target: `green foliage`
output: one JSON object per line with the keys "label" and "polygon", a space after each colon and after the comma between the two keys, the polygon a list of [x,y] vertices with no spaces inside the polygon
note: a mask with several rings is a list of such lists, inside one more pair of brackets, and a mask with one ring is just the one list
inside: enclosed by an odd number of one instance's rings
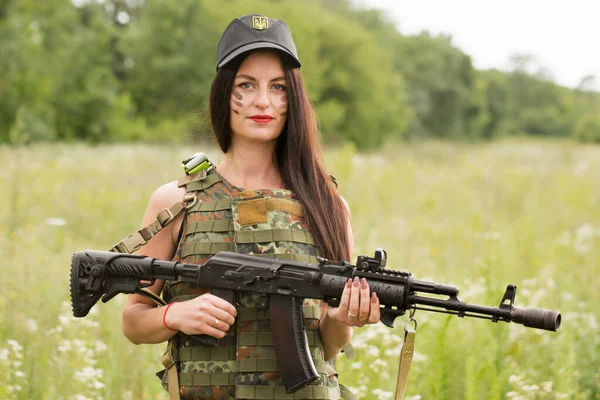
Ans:
{"label": "green foliage", "polygon": [[574,137],[584,142],[591,142],[600,143],[600,116],[597,114],[589,114],[581,117],[574,127],[573,134]]}
{"label": "green foliage", "polygon": [[350,0],[311,0],[300,2],[289,0],[231,0],[224,2],[204,0],[183,0],[129,1],[125,0],[45,2],[23,1],[3,1],[0,9],[0,142],[10,142],[9,133],[18,122],[30,141],[62,141],[83,140],[94,142],[134,141],[158,141],[181,142],[198,135],[210,136],[210,124],[206,122],[207,97],[214,73],[216,45],[224,28],[234,17],[257,12],[285,20],[292,29],[303,65],[302,72],[309,95],[317,113],[324,140],[329,143],[350,141],[363,150],[406,138],[489,139],[513,133],[546,136],[570,136],[586,114],[597,114],[600,107],[600,94],[594,91],[594,76],[585,76],[576,90],[566,89],[552,82],[542,67],[535,71],[536,59],[527,55],[514,55],[512,72],[475,71],[469,56],[456,47],[448,35],[434,36],[426,32],[411,36],[401,34],[382,11],[356,8]]}

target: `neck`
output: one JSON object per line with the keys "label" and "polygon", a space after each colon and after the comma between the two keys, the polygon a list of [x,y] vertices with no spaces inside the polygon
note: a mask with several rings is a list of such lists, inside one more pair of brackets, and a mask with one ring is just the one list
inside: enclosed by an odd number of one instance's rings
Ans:
{"label": "neck", "polygon": [[218,166],[217,171],[233,185],[247,189],[276,188],[283,188],[280,172],[275,164],[273,159],[275,144],[272,146],[244,146],[240,144],[233,145],[233,143]]}

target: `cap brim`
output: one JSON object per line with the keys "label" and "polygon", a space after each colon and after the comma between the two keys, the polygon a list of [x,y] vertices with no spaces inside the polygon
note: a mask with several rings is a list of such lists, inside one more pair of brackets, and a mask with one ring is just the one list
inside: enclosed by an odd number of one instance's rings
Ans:
{"label": "cap brim", "polygon": [[258,42],[245,45],[235,50],[228,55],[217,65],[217,69],[222,67],[241,54],[249,51],[263,48],[267,48],[279,50],[285,54],[289,56],[290,60],[294,63],[294,67],[299,68],[301,65],[298,59],[291,53],[286,49],[280,45],[269,42]]}

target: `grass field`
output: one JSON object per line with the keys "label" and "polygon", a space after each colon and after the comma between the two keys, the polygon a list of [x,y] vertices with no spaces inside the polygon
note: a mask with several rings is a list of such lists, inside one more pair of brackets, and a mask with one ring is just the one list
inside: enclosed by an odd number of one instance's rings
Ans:
{"label": "grass field", "polygon": [[[461,289],[460,300],[497,307],[508,283],[517,284],[516,306],[561,310],[564,324],[557,333],[534,330],[521,326],[419,311],[415,356],[406,395],[411,399],[600,399],[600,148],[567,142],[510,140],[478,145],[435,143],[390,146],[374,154],[358,154],[351,146],[327,150],[327,165],[340,181],[340,191],[351,207],[356,238],[354,255],[371,254],[378,246],[388,250],[388,267],[410,271],[417,279],[457,285]],[[180,160],[200,149],[217,161],[221,155],[208,145],[196,147],[39,145],[24,148],[0,147],[0,277],[3,282],[0,299],[0,399],[168,399],[154,374],[159,368],[164,345],[134,346],[121,335],[120,321],[124,295],[95,307],[86,319],[74,319],[71,315],[68,286],[71,253],[88,248],[105,249],[138,228],[149,197],[157,186],[181,176]],[[339,359],[340,381],[353,388],[361,399],[393,399],[405,318],[399,318],[393,330],[380,324],[356,330],[354,342],[358,354],[353,360]]]}

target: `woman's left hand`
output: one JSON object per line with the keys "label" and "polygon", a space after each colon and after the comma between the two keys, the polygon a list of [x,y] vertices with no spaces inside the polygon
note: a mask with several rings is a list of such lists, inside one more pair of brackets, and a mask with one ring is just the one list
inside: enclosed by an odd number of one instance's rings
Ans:
{"label": "woman's left hand", "polygon": [[332,319],[339,321],[349,326],[361,327],[367,324],[375,324],[380,321],[380,303],[375,291],[370,296],[370,288],[365,278],[360,279],[356,276],[354,280],[349,279],[343,291],[339,307],[327,307],[327,316]]}

